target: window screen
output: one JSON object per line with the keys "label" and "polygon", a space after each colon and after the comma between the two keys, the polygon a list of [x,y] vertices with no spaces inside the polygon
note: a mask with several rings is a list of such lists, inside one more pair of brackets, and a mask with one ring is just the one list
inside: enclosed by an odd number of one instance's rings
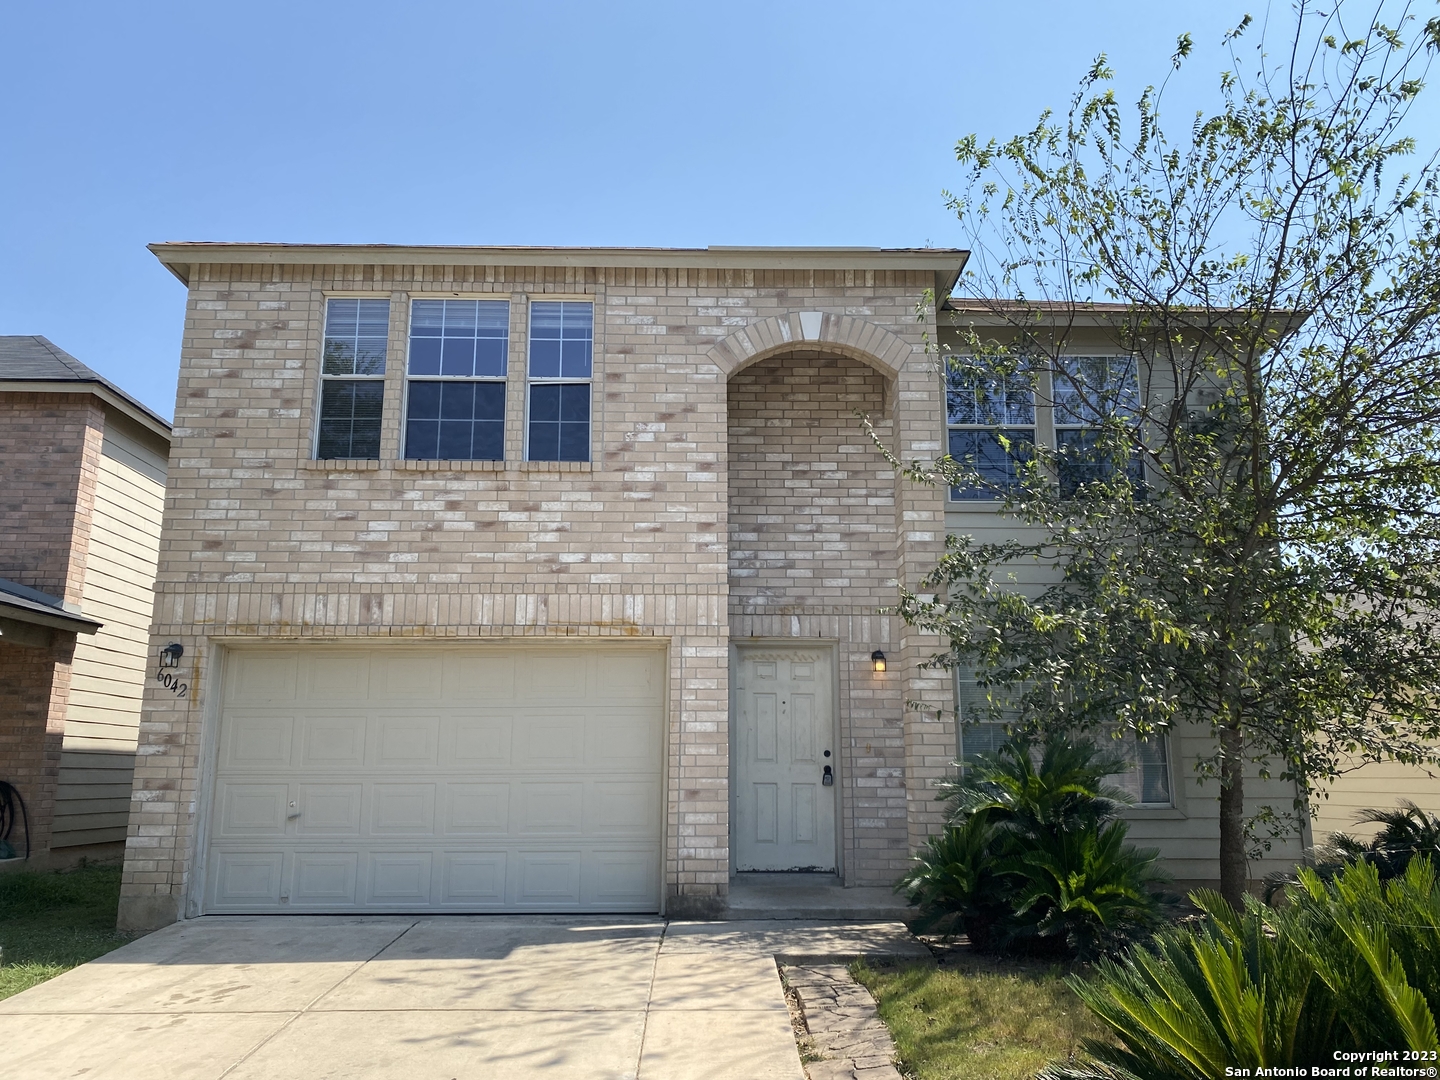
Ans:
{"label": "window screen", "polygon": [[[1018,465],[1032,457],[1035,435],[1035,407],[1033,383],[1025,374],[987,378],[949,370],[946,376],[946,400],[949,455],[956,460],[969,465],[979,473],[982,483],[966,487],[952,487],[950,494],[952,500],[992,499],[1002,497],[1020,483]],[[1009,444],[1008,452],[1002,442],[1002,436]]]}

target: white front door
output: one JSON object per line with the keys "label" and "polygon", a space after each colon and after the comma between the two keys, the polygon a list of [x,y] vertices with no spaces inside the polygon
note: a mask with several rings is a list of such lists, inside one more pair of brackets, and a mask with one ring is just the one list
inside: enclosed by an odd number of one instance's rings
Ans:
{"label": "white front door", "polygon": [[831,656],[827,648],[776,649],[770,647],[739,650],[737,727],[735,751],[735,862],[737,871],[835,870],[835,847],[835,776],[839,759],[835,743]]}

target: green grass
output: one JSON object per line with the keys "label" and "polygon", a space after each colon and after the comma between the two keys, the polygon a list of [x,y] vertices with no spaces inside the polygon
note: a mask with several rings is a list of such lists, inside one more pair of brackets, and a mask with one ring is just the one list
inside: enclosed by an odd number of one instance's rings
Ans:
{"label": "green grass", "polygon": [[62,873],[0,872],[0,946],[3,950],[3,962],[0,966],[0,1000],[17,993],[117,948],[133,938],[115,930],[121,875],[120,867],[96,866]]}
{"label": "green grass", "polygon": [[1020,961],[998,961],[966,956],[935,966],[870,966],[860,961],[851,972],[877,999],[879,1012],[895,1042],[902,1071],[916,1080],[1023,1080],[1047,1063],[1078,1053],[1081,1038],[1107,1039],[1106,1031],[1064,983],[1064,969]]}

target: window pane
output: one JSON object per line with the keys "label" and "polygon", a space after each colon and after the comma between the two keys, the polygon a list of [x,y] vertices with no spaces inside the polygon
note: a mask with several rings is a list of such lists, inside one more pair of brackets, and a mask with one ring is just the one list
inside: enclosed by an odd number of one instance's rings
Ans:
{"label": "window pane", "polygon": [[322,354],[322,370],[325,374],[338,375],[360,374],[379,375],[384,373],[388,328],[389,300],[332,299],[327,302],[326,324]]}
{"label": "window pane", "polygon": [[441,371],[441,361],[442,343],[438,337],[424,338],[412,337],[410,342],[409,357],[409,371],[411,375],[438,375]]}
{"label": "window pane", "polygon": [[529,426],[528,447],[528,460],[541,461],[559,461],[560,429],[561,425],[557,422],[532,421]]}
{"label": "window pane", "polygon": [[[955,460],[969,465],[979,473],[985,484],[968,487],[953,487],[950,492],[953,500],[987,499],[999,497],[1018,487],[1020,474],[1016,464],[1030,460],[1034,437],[1033,429],[1005,429],[1000,432],[980,430],[950,430],[949,435],[949,453]],[[1011,442],[1008,454],[1000,442],[1001,434]]]}
{"label": "window pane", "polygon": [[[1168,737],[1163,733],[1158,733],[1141,743],[1132,735],[1127,736],[1120,742],[1120,750],[1132,763],[1126,771],[1107,778],[1109,782],[1124,791],[1142,805],[1173,805],[1168,762]],[[1102,749],[1110,749],[1102,739]]]}
{"label": "window pane", "polygon": [[505,301],[446,300],[416,300],[412,302],[410,342],[410,374],[415,375],[443,374],[460,377],[486,376],[501,377],[505,376],[508,351],[509,304]]}
{"label": "window pane", "polygon": [[589,461],[589,423],[561,423],[560,428],[560,436],[557,460],[564,461]]}
{"label": "window pane", "polygon": [[406,434],[406,458],[418,459],[461,460],[503,460],[505,386],[504,382],[438,381],[412,380],[409,385]]}
{"label": "window pane", "polygon": [[961,758],[966,762],[972,761],[981,754],[993,756],[1008,739],[1003,723],[984,722],[962,725],[961,734]]}
{"label": "window pane", "polygon": [[560,400],[560,420],[574,422],[574,421],[589,422],[590,390],[589,383],[578,385],[562,385]]}
{"label": "window pane", "polygon": [[1059,369],[1055,378],[1055,423],[1060,424],[1095,424],[1110,416],[1132,416],[1138,413],[1139,403],[1137,370],[1134,358],[1129,356],[1103,356],[1099,357],[1065,356],[1060,358]]}
{"label": "window pane", "polygon": [[532,340],[530,346],[530,378],[555,378],[560,376],[561,368],[561,343],[557,340]]}
{"label": "window pane", "polygon": [[535,385],[530,388],[530,421],[558,421],[560,417],[560,394],[562,387],[558,385]]}
{"label": "window pane", "polygon": [[[1100,446],[1100,432],[1093,429],[1057,429],[1057,470],[1061,493],[1068,496],[1076,494],[1083,485],[1108,479],[1113,475],[1117,464],[1115,451]],[[1136,454],[1123,455],[1125,471],[1132,485],[1141,486],[1144,480],[1144,465]]]}
{"label": "window pane", "polygon": [[560,376],[567,378],[590,378],[592,369],[591,342],[587,339],[582,341],[564,340]]}
{"label": "window pane", "polygon": [[383,383],[379,381],[327,381],[322,384],[321,417],[316,453],[318,459],[349,458],[378,458]]}
{"label": "window pane", "polygon": [[1034,390],[1030,378],[1024,374],[1003,378],[980,379],[957,372],[948,372],[946,379],[947,419],[950,424],[1002,425],[1009,424],[1034,425]]}

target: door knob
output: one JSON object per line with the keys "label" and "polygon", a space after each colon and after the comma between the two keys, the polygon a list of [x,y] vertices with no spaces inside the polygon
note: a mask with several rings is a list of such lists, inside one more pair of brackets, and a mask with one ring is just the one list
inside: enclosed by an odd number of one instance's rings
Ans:
{"label": "door knob", "polygon": [[822,776],[822,786],[832,786],[834,782],[834,777],[831,765],[825,765]]}

